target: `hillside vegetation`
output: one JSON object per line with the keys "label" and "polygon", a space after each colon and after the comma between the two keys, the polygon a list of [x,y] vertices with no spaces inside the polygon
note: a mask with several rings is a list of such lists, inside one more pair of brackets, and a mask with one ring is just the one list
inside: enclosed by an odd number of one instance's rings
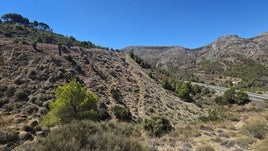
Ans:
{"label": "hillside vegetation", "polygon": [[[50,128],[46,127],[42,121],[45,115],[54,109],[52,106],[62,109],[67,109],[64,113],[70,113],[77,110],[68,110],[68,107],[62,107],[61,104],[56,102],[59,88],[64,86],[76,78],[79,84],[99,98],[96,108],[97,121],[110,120],[116,120],[124,122],[129,122],[135,125],[152,116],[165,116],[173,125],[179,121],[194,121],[198,119],[200,113],[202,116],[205,112],[193,104],[186,103],[164,89],[153,79],[148,75],[146,70],[143,68],[127,54],[102,48],[89,42],[80,42],[71,37],[66,37],[52,32],[52,29],[40,29],[36,27],[30,22],[26,24],[14,21],[3,21],[0,25],[0,56],[1,60],[0,73],[0,105],[1,133],[11,136],[1,139],[1,149],[9,150],[26,141],[26,142],[38,139],[48,135]],[[67,122],[68,124],[74,119],[70,118]],[[88,112],[81,112],[86,117]]]}

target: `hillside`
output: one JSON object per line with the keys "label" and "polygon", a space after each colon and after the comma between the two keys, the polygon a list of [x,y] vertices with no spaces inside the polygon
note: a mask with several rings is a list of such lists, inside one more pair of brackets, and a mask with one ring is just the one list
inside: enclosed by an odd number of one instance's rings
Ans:
{"label": "hillside", "polygon": [[[194,104],[184,102],[164,89],[155,81],[148,76],[147,72],[126,54],[105,49],[98,47],[87,48],[75,45],[80,43],[75,41],[73,46],[68,47],[63,44],[54,44],[54,42],[37,42],[34,47],[32,43],[35,36],[41,33],[45,35],[49,34],[52,39],[66,39],[62,36],[48,31],[41,31],[37,30],[33,32],[30,27],[8,24],[0,24],[0,86],[1,90],[0,101],[0,105],[1,133],[17,134],[21,141],[30,140],[47,134],[47,129],[40,124],[42,118],[49,110],[48,104],[55,99],[54,92],[57,86],[61,86],[75,77],[88,89],[97,94],[100,99],[99,106],[106,109],[111,117],[116,119],[110,108],[116,104],[127,107],[131,113],[133,121],[139,121],[154,115],[163,115],[167,117],[174,123],[178,121],[194,121],[201,115],[206,113]],[[23,32],[14,30],[12,33],[6,28],[7,26],[12,29],[20,27],[25,29]],[[113,98],[112,89],[116,91],[117,98]],[[26,38],[24,32],[28,33]],[[19,41],[16,37],[20,37]],[[44,37],[40,36],[41,40]],[[30,124],[30,131],[28,128]],[[36,127],[43,127],[37,129]]]}
{"label": "hillside", "polygon": [[[41,53],[34,50],[28,45],[24,45],[16,44],[11,41],[7,41],[1,40],[1,55],[4,60],[1,66],[1,82],[2,86],[8,86],[7,91],[9,92],[13,87],[14,89],[13,95],[23,91],[29,98],[32,103],[33,99],[37,102],[42,103],[53,100],[53,91],[57,85],[61,85],[72,78],[76,77],[80,79],[86,87],[92,91],[97,93],[101,99],[108,104],[116,102],[112,99],[110,93],[111,86],[115,86],[122,100],[133,112],[134,117],[144,117],[149,114],[147,108],[152,107],[158,112],[171,110],[175,113],[175,109],[173,110],[163,104],[168,102],[175,105],[181,106],[181,101],[167,92],[153,80],[149,77],[145,71],[125,54],[99,49],[81,49],[73,47],[72,49],[68,49],[60,55],[58,53],[58,45],[38,43],[37,48],[43,51]],[[19,101],[15,98],[11,97],[8,102]],[[38,97],[46,96],[48,98],[38,98]],[[158,104],[162,104],[161,108]],[[156,102],[152,100],[159,100]],[[27,101],[22,103],[29,103]]]}
{"label": "hillside", "polygon": [[219,38],[210,44],[200,48],[192,49],[174,46],[175,47],[144,47],[134,46],[123,49],[123,51],[131,51],[150,63],[158,67],[173,73],[178,73],[180,77],[186,80],[193,78],[197,78],[201,81],[209,83],[213,82],[219,85],[225,85],[229,82],[240,81],[240,87],[249,90],[256,88],[260,88],[262,90],[268,88],[268,37],[267,32],[253,38],[241,38],[235,35],[224,36]]}

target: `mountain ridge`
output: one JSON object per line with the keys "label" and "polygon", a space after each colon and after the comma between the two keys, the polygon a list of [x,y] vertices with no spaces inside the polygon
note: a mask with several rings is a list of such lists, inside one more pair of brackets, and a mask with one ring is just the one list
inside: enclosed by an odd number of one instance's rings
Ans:
{"label": "mountain ridge", "polygon": [[[121,50],[124,52],[131,51],[149,63],[153,65],[158,68],[174,73],[182,74],[186,73],[188,74],[184,80],[188,80],[192,77],[196,77],[202,80],[207,82],[220,81],[218,84],[222,85],[224,82],[220,79],[216,79],[213,77],[221,77],[223,76],[228,79],[228,75],[234,78],[240,78],[244,83],[253,83],[249,81],[253,81],[266,81],[265,87],[268,87],[268,82],[266,73],[268,73],[268,33],[264,32],[252,38],[241,38],[236,35],[230,35],[222,36],[218,38],[214,41],[209,44],[199,48],[191,49],[186,48],[182,47],[171,47],[167,46],[163,47],[127,47]],[[260,72],[255,68],[262,68],[264,73],[262,77],[256,74],[254,77],[259,77],[256,79],[250,79],[245,75],[251,74],[250,70],[256,72]],[[241,75],[237,72],[238,66],[244,67],[247,72],[243,75]],[[260,82],[261,84],[252,84],[255,85],[263,85],[264,82]],[[232,71],[232,73],[227,71]]]}
{"label": "mountain ridge", "polygon": [[[252,38],[242,38],[237,35],[228,35],[219,37],[214,41],[207,45],[200,47],[191,49],[180,46],[132,46],[124,48],[120,51],[126,52],[127,51],[132,51],[142,58],[146,60],[151,63],[156,64],[154,61],[150,60],[150,58],[154,58],[161,61],[164,57],[171,57],[168,59],[172,60],[174,55],[177,53],[184,56],[190,56],[195,57],[204,55],[204,54],[209,52],[211,53],[216,57],[221,57],[220,51],[225,50],[223,51],[227,51],[233,48],[226,48],[227,46],[231,47],[234,45],[245,47],[243,49],[248,50],[247,51],[248,55],[250,56],[248,48],[249,49],[255,47],[254,44],[259,44],[259,46],[263,46],[266,48],[264,49],[260,50],[256,50],[254,51],[259,51],[265,53],[267,53],[263,51],[268,51],[266,46],[262,44],[268,41],[268,33],[264,32]],[[238,52],[242,50],[242,49],[238,49],[240,50],[234,50]],[[218,52],[220,56],[216,56]],[[250,43],[246,46],[245,43]],[[213,54],[213,51],[216,51],[216,55],[215,52]],[[212,56],[210,59],[213,60]]]}
{"label": "mountain ridge", "polygon": [[199,46],[195,48],[190,48],[180,45],[167,45],[163,46],[151,45],[131,45],[121,49],[121,51],[125,51],[131,49],[132,47],[132,49],[136,47],[141,48],[175,48],[179,49],[180,48],[191,51],[197,50],[201,48],[205,47],[212,44],[212,43],[216,43],[221,40],[226,41],[228,39],[245,39],[243,40],[258,38],[258,37],[267,36],[268,34],[268,32],[262,32],[262,33],[255,35],[257,36],[246,38],[240,37],[239,35],[233,34],[229,34],[217,37],[216,39],[208,44],[201,46]]}

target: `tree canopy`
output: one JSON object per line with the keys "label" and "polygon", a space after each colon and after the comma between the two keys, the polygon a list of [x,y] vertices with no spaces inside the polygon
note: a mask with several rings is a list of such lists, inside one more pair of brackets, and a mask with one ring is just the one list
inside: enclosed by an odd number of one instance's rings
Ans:
{"label": "tree canopy", "polygon": [[50,25],[44,24],[46,23],[34,21],[32,24],[34,28],[41,30],[48,31],[52,31],[52,29],[48,26]]}
{"label": "tree canopy", "polygon": [[7,13],[9,14],[4,14],[1,18],[4,22],[13,23],[15,23],[25,25],[29,25],[30,23],[28,18],[26,18],[19,14],[13,13]]}
{"label": "tree canopy", "polygon": [[0,24],[2,21],[2,19],[4,23],[10,23],[23,25],[32,27],[36,29],[47,31],[52,31],[52,29],[48,26],[50,25],[44,24],[46,23],[36,21],[30,22],[28,18],[22,16],[22,15],[15,13],[9,13],[2,15],[2,16],[0,20]]}
{"label": "tree canopy", "polygon": [[50,103],[49,106],[51,110],[43,119],[43,123],[48,126],[60,123],[68,123],[73,120],[90,119],[94,119],[96,115],[96,110],[97,106],[98,98],[95,94],[89,91],[79,83],[75,80],[72,80],[71,82],[64,85],[65,86],[60,86],[56,89],[55,94],[56,99],[55,101]]}
{"label": "tree canopy", "polygon": [[250,100],[250,99],[247,93],[246,93],[242,91],[236,91],[236,90],[232,88],[228,90],[224,93],[223,98],[225,99],[223,100],[227,103],[234,104],[236,103],[237,104],[244,104],[249,102]]}

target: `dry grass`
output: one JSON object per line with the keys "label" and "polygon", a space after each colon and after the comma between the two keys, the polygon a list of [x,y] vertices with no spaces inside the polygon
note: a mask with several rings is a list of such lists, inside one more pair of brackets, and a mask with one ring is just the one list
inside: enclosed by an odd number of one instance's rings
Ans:
{"label": "dry grass", "polygon": [[8,126],[9,128],[11,121],[12,123],[12,118],[8,117],[9,116],[0,115],[0,129],[8,130]]}
{"label": "dry grass", "polygon": [[264,139],[255,144],[252,148],[253,151],[267,151],[268,137],[267,135]]}
{"label": "dry grass", "polygon": [[253,144],[256,142],[256,139],[252,137],[244,136],[239,136],[241,137],[237,137],[236,139],[238,146],[242,147],[243,148],[247,149]]}
{"label": "dry grass", "polygon": [[213,147],[209,144],[205,144],[207,145],[198,146],[196,149],[196,151],[215,151],[214,147]]}
{"label": "dry grass", "polygon": [[244,125],[241,129],[241,133],[251,137],[254,137],[259,139],[263,139],[268,133],[268,127],[267,120],[263,120],[265,119],[262,117],[256,117],[255,119],[247,122],[248,123]]}
{"label": "dry grass", "polygon": [[190,139],[200,136],[201,134],[200,130],[197,127],[197,125],[186,125],[184,126],[178,126],[174,127],[174,130],[170,133],[171,137],[176,137],[180,139],[180,141],[186,142],[190,141]]}

